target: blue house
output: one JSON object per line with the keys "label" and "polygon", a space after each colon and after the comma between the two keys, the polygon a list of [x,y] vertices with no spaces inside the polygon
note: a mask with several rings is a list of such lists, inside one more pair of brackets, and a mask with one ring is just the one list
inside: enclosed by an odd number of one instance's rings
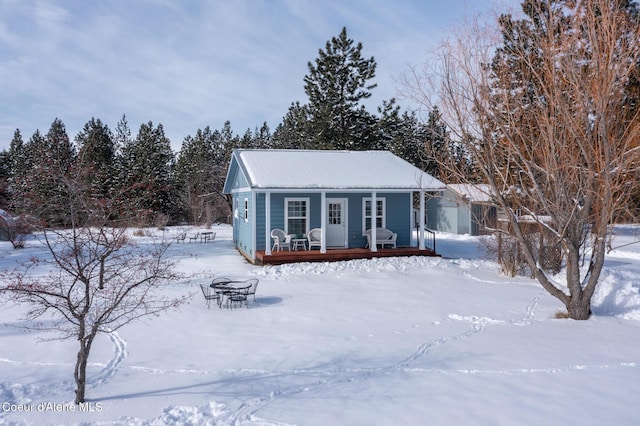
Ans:
{"label": "blue house", "polygon": [[[321,244],[316,253],[325,254],[330,249],[366,248],[367,242],[364,233],[374,225],[378,228],[385,228],[397,234],[397,247],[409,247],[416,224],[413,211],[415,194],[419,195],[419,217],[425,218],[425,193],[444,190],[445,184],[387,151],[274,150],[258,150],[242,149],[233,151],[223,193],[232,195],[233,219],[233,240],[237,249],[253,263],[259,263],[257,254],[272,255],[271,229],[280,228],[287,234],[302,235],[315,228],[321,228]],[[425,220],[418,220],[419,228],[418,249],[424,249]],[[371,252],[377,252],[376,236],[372,236]]]}

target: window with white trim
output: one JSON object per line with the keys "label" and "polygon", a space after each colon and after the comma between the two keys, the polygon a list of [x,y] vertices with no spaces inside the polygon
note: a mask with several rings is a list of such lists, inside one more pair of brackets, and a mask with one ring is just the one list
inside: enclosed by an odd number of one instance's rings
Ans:
{"label": "window with white trim", "polygon": [[[384,197],[376,198],[376,228],[386,228],[386,200]],[[371,208],[372,204],[372,198],[363,198],[363,222],[363,232],[368,229],[371,229],[372,219],[372,212]]]}
{"label": "window with white trim", "polygon": [[249,203],[248,198],[245,198],[244,201],[244,218],[245,222],[248,222],[249,220]]}
{"label": "window with white trim", "polygon": [[307,233],[309,229],[309,198],[285,198],[285,232],[288,234],[297,234],[301,235]]}

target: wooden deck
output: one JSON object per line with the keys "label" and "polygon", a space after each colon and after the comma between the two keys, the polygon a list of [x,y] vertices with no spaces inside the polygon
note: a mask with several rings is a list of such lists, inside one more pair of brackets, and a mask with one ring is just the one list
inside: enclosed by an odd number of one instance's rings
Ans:
{"label": "wooden deck", "polygon": [[378,249],[375,253],[367,248],[358,248],[328,249],[324,255],[317,249],[312,250],[286,251],[273,251],[271,255],[266,255],[264,251],[260,250],[256,252],[256,264],[270,264],[274,265],[301,262],[327,262],[357,259],[367,259],[385,257],[435,256],[439,256],[435,251],[428,249],[421,250],[416,247],[400,247],[396,248],[390,248]]}

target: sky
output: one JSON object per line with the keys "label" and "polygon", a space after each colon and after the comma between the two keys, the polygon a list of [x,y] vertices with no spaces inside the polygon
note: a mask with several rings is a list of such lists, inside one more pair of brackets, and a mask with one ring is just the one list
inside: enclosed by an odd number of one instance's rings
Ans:
{"label": "sky", "polygon": [[99,1],[69,0],[1,0],[0,5],[0,149],[7,149],[15,131],[19,129],[25,142],[37,129],[46,134],[55,118],[61,119],[71,140],[93,116],[113,129],[124,114],[134,137],[142,123],[161,124],[177,152],[185,137],[205,127],[221,129],[226,121],[230,121],[233,132],[240,135],[265,123],[274,131],[293,102],[307,103],[303,79],[308,71],[307,63],[315,61],[319,50],[345,26],[350,39],[363,44],[363,58],[374,57],[377,63],[376,84],[367,106],[371,113],[385,100],[396,97],[404,111],[417,108],[401,96],[398,80],[411,66],[422,66],[427,55],[450,30],[466,16],[481,14],[492,17],[492,10],[502,11],[518,5],[518,0],[461,0],[333,1],[291,0],[217,1],[124,0]]}

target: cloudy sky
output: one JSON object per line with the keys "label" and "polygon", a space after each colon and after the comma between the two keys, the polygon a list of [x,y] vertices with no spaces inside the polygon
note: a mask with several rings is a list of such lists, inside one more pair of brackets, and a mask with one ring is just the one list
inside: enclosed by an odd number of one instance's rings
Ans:
{"label": "cloudy sky", "polygon": [[[496,4],[518,5],[518,1],[466,0],[251,0],[93,0],[0,0],[0,149],[7,148],[17,127],[27,141],[37,128],[45,134],[56,117],[63,121],[71,139],[93,117],[100,119],[113,130],[121,116],[125,113],[134,137],[142,123],[162,124],[176,151],[185,137],[206,126],[219,130],[228,119],[235,134],[241,134],[266,122],[273,131],[294,101],[307,102],[303,84],[308,62],[315,60],[319,50],[344,27],[354,41],[363,43],[363,56],[375,58],[378,66],[371,112],[386,99],[396,96],[400,86],[394,81],[412,65],[422,65],[426,54],[451,27],[468,15],[483,13]],[[402,101],[404,110],[414,107],[407,101]]]}

